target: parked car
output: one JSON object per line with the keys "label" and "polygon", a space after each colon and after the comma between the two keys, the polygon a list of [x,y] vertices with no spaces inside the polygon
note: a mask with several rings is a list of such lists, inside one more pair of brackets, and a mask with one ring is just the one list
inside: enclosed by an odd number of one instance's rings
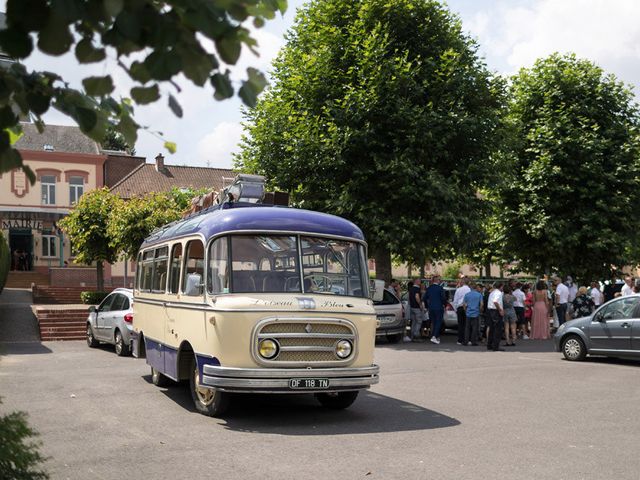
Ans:
{"label": "parked car", "polygon": [[444,318],[444,324],[445,328],[454,329],[458,329],[458,323],[457,314],[453,306],[453,299],[456,291],[456,287],[444,286],[444,289],[447,296],[447,300],[445,305]]}
{"label": "parked car", "polygon": [[133,293],[132,289],[118,288],[110,294],[97,306],[89,306],[89,315],[87,321],[87,343],[89,347],[96,347],[101,342],[113,344],[117,355],[126,357],[131,351],[131,333],[133,329]]}
{"label": "parked car", "polygon": [[401,302],[390,289],[385,288],[383,295],[383,299],[374,303],[377,319],[379,323],[376,333],[376,337],[385,336],[392,343],[396,343],[402,340],[405,333],[407,323],[403,313],[404,309]]}
{"label": "parked car", "polygon": [[619,357],[633,357],[640,358],[640,326],[640,295],[632,295],[613,299],[601,306],[590,316],[569,321],[560,326],[553,337],[556,351],[562,352],[566,359],[572,361],[582,360],[588,355],[599,355]]}

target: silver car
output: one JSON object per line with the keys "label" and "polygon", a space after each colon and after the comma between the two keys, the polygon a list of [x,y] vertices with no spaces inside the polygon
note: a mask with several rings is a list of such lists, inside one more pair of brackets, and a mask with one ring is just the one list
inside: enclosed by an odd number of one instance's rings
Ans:
{"label": "silver car", "polygon": [[401,302],[390,289],[385,289],[383,295],[383,299],[374,303],[377,318],[379,325],[376,332],[376,336],[386,336],[389,342],[394,343],[401,341],[405,333],[407,323],[403,314],[403,306]]}
{"label": "silver car", "polygon": [[590,316],[569,321],[560,326],[553,337],[556,351],[562,352],[566,359],[572,361],[582,360],[588,355],[599,355],[621,357],[640,357],[640,295],[632,295],[613,299],[600,307]]}
{"label": "silver car", "polygon": [[131,333],[133,329],[133,293],[131,289],[117,288],[110,294],[97,306],[89,306],[89,315],[87,321],[87,343],[89,347],[96,347],[101,342],[113,344],[118,356],[127,356],[131,351]]}

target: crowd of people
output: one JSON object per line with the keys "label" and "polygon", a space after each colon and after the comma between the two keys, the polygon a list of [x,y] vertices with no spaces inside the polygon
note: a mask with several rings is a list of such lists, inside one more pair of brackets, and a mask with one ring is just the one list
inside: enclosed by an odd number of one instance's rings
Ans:
{"label": "crowd of people", "polygon": [[[503,351],[505,347],[515,346],[517,341],[550,339],[552,326],[557,327],[570,319],[588,316],[599,306],[616,296],[640,293],[640,281],[636,281],[630,276],[625,277],[624,283],[608,281],[601,286],[600,282],[594,281],[588,286],[578,286],[569,275],[564,280],[558,276],[541,279],[534,284],[512,280],[496,282],[488,285],[462,277],[458,280],[452,300],[448,296],[440,276],[434,275],[428,282],[417,278],[408,282],[408,307],[410,311],[410,334],[404,341],[422,342],[427,339],[438,345],[444,328],[443,319],[448,303],[456,311],[458,325],[458,344],[464,346],[477,346],[483,342],[488,350]],[[401,290],[400,283],[393,279],[390,286],[400,299]]]}

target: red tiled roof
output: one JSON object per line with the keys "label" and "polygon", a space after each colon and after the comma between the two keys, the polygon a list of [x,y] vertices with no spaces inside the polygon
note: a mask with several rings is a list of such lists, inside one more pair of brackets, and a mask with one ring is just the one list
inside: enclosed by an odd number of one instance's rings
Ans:
{"label": "red tiled roof", "polygon": [[111,192],[118,194],[123,198],[129,198],[151,192],[158,192],[167,191],[174,187],[180,188],[209,189],[219,190],[223,188],[223,178],[235,178],[235,172],[230,169],[166,165],[160,172],[156,168],[156,164],[142,164],[113,186]]}
{"label": "red tiled roof", "polygon": [[135,169],[145,163],[145,158],[132,156],[121,154],[114,154],[106,152],[107,154],[107,159],[104,164],[104,185],[108,187],[112,187]]}

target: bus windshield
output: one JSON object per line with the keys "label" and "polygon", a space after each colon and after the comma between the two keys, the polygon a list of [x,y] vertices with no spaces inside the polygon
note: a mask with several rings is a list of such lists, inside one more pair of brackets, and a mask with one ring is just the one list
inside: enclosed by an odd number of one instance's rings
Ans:
{"label": "bus windshield", "polygon": [[[215,285],[230,285],[219,292],[246,293],[250,292],[279,293],[316,293],[332,295],[367,297],[367,272],[364,247],[357,242],[309,236],[283,235],[236,235],[216,239],[211,245],[209,251],[209,278],[215,280]],[[227,237],[229,244],[228,253],[230,269],[226,265],[227,248],[220,248],[220,242],[227,243]],[[219,277],[228,275],[229,269],[231,282]],[[214,287],[209,289],[210,293],[217,293]]]}

